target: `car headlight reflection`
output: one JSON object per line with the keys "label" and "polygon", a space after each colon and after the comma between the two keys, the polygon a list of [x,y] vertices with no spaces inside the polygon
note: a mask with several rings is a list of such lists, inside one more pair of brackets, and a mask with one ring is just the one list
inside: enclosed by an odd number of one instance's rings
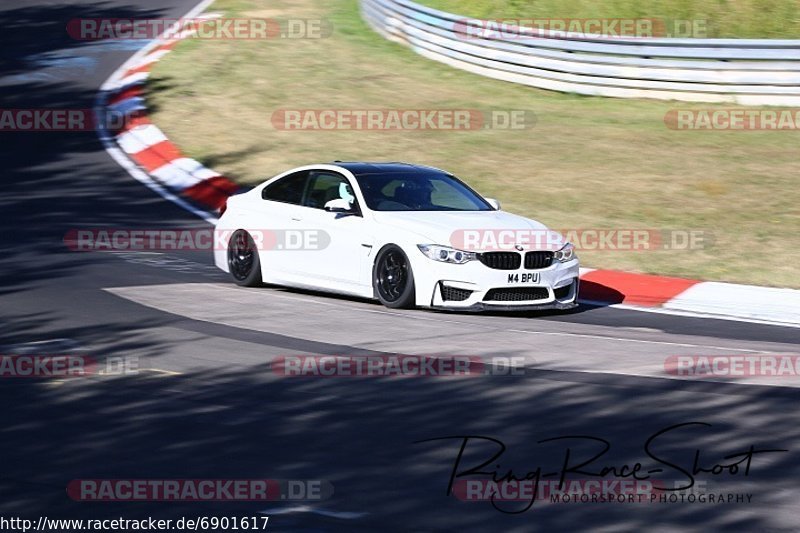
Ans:
{"label": "car headlight reflection", "polygon": [[476,259],[476,254],[473,252],[468,252],[444,246],[436,245],[424,245],[417,245],[421,252],[429,258],[436,261],[455,264],[463,264]]}

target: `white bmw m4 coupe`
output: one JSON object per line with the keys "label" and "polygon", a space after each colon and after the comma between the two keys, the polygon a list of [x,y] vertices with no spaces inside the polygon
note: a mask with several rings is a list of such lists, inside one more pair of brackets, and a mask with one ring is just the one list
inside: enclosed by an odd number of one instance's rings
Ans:
{"label": "white bmw m4 coupe", "polygon": [[310,165],[289,170],[242,194],[229,197],[216,226],[215,265],[229,273],[237,285],[256,286],[263,283],[377,299],[388,308],[422,307],[470,311],[491,310],[567,309],[577,305],[579,262],[572,245],[537,221],[504,212],[495,200],[484,198],[452,174],[435,168],[403,163],[336,162],[329,164]]}

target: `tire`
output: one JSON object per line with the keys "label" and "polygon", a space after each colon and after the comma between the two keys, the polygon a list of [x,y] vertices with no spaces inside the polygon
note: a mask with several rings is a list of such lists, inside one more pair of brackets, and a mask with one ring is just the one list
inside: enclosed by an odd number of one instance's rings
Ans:
{"label": "tire", "polygon": [[227,254],[227,259],[229,271],[235,283],[240,286],[253,287],[262,285],[262,280],[260,263],[258,251],[252,238],[245,230],[236,230],[229,240]]}
{"label": "tire", "polygon": [[382,304],[389,308],[409,308],[415,306],[415,291],[413,273],[408,258],[401,248],[395,245],[388,245],[380,250],[373,267],[373,287],[375,295]]}

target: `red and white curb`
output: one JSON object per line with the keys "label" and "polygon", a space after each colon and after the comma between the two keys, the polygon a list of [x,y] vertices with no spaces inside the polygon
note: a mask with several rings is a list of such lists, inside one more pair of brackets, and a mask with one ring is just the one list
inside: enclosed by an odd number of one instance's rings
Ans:
{"label": "red and white curb", "polygon": [[[144,103],[143,86],[153,65],[172,50],[180,39],[189,36],[191,32],[184,32],[177,37],[168,39],[160,38],[152,41],[128,60],[103,84],[97,98],[95,108],[98,118],[98,131],[108,153],[134,177],[164,197],[212,223],[216,221],[216,213],[228,197],[240,190],[240,186],[221,174],[205,167],[196,160],[186,157],[164,134],[160,129],[149,121]],[[216,15],[200,15],[214,0],[205,0],[185,15],[184,19],[203,17],[211,18]],[[115,130],[108,130],[106,116],[124,117],[122,128]]]}
{"label": "red and white curb", "polygon": [[679,278],[604,270],[587,269],[581,268],[580,300],[585,303],[594,303],[632,309],[680,315],[707,317],[795,327],[800,327],[800,290],[743,285],[717,282],[705,282]]}
{"label": "red and white curb", "polygon": [[[146,116],[142,86],[147,79],[152,65],[170,52],[180,38],[156,39],[125,62],[103,85],[96,101],[96,111],[101,118],[108,108],[129,118],[118,132],[106,130],[102,119],[98,121],[100,136],[108,153],[135,178],[159,194],[211,223],[216,222],[216,212],[228,197],[239,190],[239,186],[228,178],[183,155]],[[581,272],[580,302],[644,311],[800,327],[800,290],[773,288],[713,282],[703,282],[679,278],[583,268]],[[214,0],[204,0],[185,15],[185,19],[215,16],[210,14],[200,15]]]}

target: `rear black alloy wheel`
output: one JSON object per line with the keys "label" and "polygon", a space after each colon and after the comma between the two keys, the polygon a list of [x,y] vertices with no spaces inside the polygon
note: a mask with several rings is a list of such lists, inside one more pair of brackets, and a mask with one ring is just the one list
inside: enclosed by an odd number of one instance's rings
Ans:
{"label": "rear black alloy wheel", "polygon": [[245,230],[237,230],[231,237],[228,245],[227,258],[229,270],[234,280],[237,285],[251,287],[261,285],[262,281],[258,251],[252,238]]}
{"label": "rear black alloy wheel", "polygon": [[382,304],[390,308],[402,308],[413,307],[415,300],[415,293],[413,275],[408,259],[404,252],[396,245],[387,245],[378,254],[373,271],[373,287],[376,295]]}

